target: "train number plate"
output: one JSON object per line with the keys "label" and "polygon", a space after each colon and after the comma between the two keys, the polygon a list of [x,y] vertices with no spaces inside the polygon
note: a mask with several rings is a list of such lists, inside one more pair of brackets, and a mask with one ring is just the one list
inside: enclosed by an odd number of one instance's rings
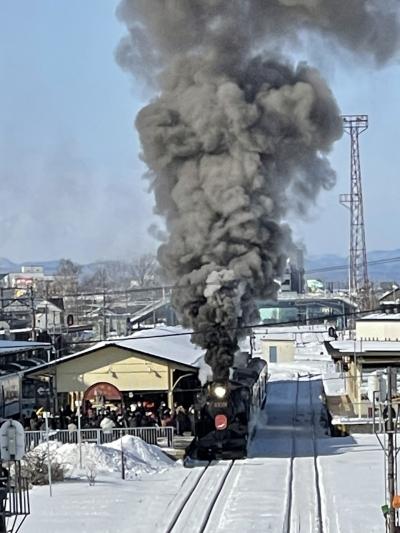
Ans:
{"label": "train number plate", "polygon": [[214,401],[212,405],[215,408],[226,408],[228,407],[228,403],[225,401]]}

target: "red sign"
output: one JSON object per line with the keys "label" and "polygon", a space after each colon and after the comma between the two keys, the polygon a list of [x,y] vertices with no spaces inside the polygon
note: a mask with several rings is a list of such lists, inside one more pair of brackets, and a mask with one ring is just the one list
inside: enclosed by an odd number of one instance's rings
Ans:
{"label": "red sign", "polygon": [[106,400],[122,400],[122,395],[118,388],[113,385],[109,383],[104,382],[100,382],[93,385],[89,387],[86,391],[84,395],[84,400],[98,400],[103,397]]}
{"label": "red sign", "polygon": [[222,414],[220,414],[215,416],[215,421],[214,419],[216,431],[217,430],[223,430],[227,428],[228,421],[226,416]]}

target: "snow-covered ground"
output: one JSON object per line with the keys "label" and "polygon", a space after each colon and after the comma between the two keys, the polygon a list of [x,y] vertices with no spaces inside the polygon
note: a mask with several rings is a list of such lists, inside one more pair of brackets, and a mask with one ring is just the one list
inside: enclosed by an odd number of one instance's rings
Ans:
{"label": "snow-covered ground", "polygon": [[[51,443],[51,453],[55,460],[66,467],[66,481],[52,485],[52,497],[49,496],[49,486],[34,487],[31,492],[31,516],[27,518],[22,531],[26,533],[63,533],[79,531],[80,533],[97,531],[108,532],[147,532],[161,519],[172,498],[177,494],[191,472],[183,468],[180,462],[175,462],[167,456],[156,446],[146,444],[138,437],[125,436],[107,445],[86,444],[82,446],[82,468],[80,468],[79,448],[76,444]],[[121,446],[123,451],[127,479],[122,481],[121,468]],[[95,485],[89,487],[88,472],[96,471]],[[39,450],[47,445],[39,445]]]}
{"label": "snow-covered ground", "polygon": [[[173,463],[157,449],[137,441],[124,443],[128,459],[127,468],[131,479],[123,481],[120,477],[118,460],[120,441],[105,450],[84,451],[84,458],[98,457],[98,472],[95,486],[89,486],[84,471],[79,471],[76,448],[64,445],[57,450],[59,459],[71,464],[71,480],[53,485],[53,497],[49,498],[49,487],[36,487],[31,491],[32,511],[23,528],[23,533],[60,533],[101,531],[105,533],[164,532],[168,517],[177,510],[193,487],[200,472],[200,468],[186,469],[179,464]],[[213,532],[281,531],[287,510],[290,460],[292,452],[293,419],[296,397],[295,382],[287,369],[270,384],[269,399],[266,408],[261,414],[248,459],[236,462],[210,516],[206,531]],[[329,438],[320,436],[317,443],[324,533],[374,533],[383,530],[384,524],[380,509],[384,498],[383,475],[383,456],[375,437],[369,434],[345,438]],[[311,451],[307,442],[307,435],[304,431],[297,441],[295,453],[299,457],[294,466],[292,504],[292,518],[299,532],[312,533],[315,514],[315,495],[312,476]],[[307,397],[305,388],[300,397],[297,419],[303,429],[307,427]],[[318,400],[318,386],[314,391],[314,402]],[[201,502],[197,510],[201,514]]]}
{"label": "snow-covered ground", "polygon": [[[95,486],[89,486],[85,468],[81,469],[76,445],[55,446],[54,452],[61,463],[68,465],[68,480],[54,485],[51,499],[48,487],[36,487],[31,491],[32,513],[23,526],[22,533],[70,533],[75,532],[162,533],[166,531],[196,485],[206,487],[196,506],[192,503],[174,530],[194,533],[198,522],[208,513],[207,532],[236,533],[267,531],[273,533],[282,531],[290,510],[290,521],[296,533],[313,533],[318,530],[318,507],[320,503],[324,533],[376,533],[384,530],[384,522],[380,509],[384,501],[383,453],[374,435],[355,435],[345,438],[329,438],[319,424],[321,409],[321,383],[334,394],[340,394],[342,387],[341,377],[335,373],[321,342],[312,335],[303,336],[297,348],[296,361],[283,365],[270,365],[270,379],[267,403],[258,420],[248,459],[234,462],[223,484],[223,490],[216,500],[212,496],[212,490],[220,483],[219,473],[227,470],[223,464],[203,477],[204,467],[188,469],[168,458],[161,450],[129,437],[122,441],[126,460],[127,480],[121,480],[121,440],[107,446],[86,445],[83,449],[82,463],[98,465]],[[314,479],[317,470],[320,483]],[[314,451],[318,454],[315,468]]]}
{"label": "snow-covered ground", "polygon": [[375,435],[365,434],[348,437],[325,439],[319,442],[319,460],[325,523],[324,533],[380,533],[385,531],[385,527],[381,507],[384,503],[384,469],[383,452],[379,445]]}
{"label": "snow-covered ground", "polygon": [[113,473],[99,475],[94,486],[89,486],[86,480],[72,480],[53,485],[53,495],[50,499],[48,487],[35,487],[31,492],[31,515],[27,519],[22,529],[22,533],[116,533],[147,533],[157,531],[156,522],[161,521],[171,501],[185,484],[185,480],[192,473],[182,467],[168,470],[152,476],[147,474],[136,480],[123,481],[120,475]]}

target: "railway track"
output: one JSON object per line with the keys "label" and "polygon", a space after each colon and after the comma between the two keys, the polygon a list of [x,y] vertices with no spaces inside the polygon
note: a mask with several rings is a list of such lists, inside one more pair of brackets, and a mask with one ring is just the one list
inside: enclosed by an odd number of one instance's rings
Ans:
{"label": "railway track", "polygon": [[314,383],[309,374],[307,382],[298,377],[297,381],[296,402],[294,410],[292,433],[292,451],[289,466],[286,507],[286,511],[283,529],[283,533],[298,533],[302,531],[313,533],[324,533],[320,484],[320,476],[318,462],[317,432],[318,422],[316,415],[314,401]]}
{"label": "railway track", "polygon": [[197,477],[183,499],[175,505],[174,511],[170,516],[168,522],[163,525],[163,529],[157,530],[169,533],[202,533],[206,530],[209,518],[218,500],[224,489],[225,484],[234,466],[234,460],[223,461],[213,461],[206,466],[199,472],[193,472]]}
{"label": "railway track", "polygon": [[281,384],[271,384],[272,395],[252,443],[252,451],[247,459],[232,461],[216,461],[204,467],[196,467],[188,475],[181,491],[174,497],[162,522],[156,529],[157,533],[216,533],[229,533],[233,530],[247,531],[250,525],[252,531],[266,531],[288,533],[324,533],[323,510],[321,503],[317,440],[319,433],[319,423],[320,403],[318,398],[321,382],[315,381],[309,376],[298,376],[297,380]]}

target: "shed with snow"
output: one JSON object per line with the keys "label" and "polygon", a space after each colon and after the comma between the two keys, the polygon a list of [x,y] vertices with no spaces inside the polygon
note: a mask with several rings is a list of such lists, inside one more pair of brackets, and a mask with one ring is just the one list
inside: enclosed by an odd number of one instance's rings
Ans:
{"label": "shed with snow", "polygon": [[111,390],[115,400],[118,390],[121,400],[127,405],[139,396],[144,399],[157,397],[166,401],[171,408],[176,395],[181,399],[185,391],[190,392],[189,397],[193,397],[193,388],[198,386],[197,374],[203,359],[203,350],[190,342],[190,332],[181,328],[161,327],[150,330],[142,330],[129,337],[100,342],[82,351],[61,358],[36,368],[28,373],[32,377],[47,377],[52,383],[57,405],[74,404],[75,400],[84,399],[88,390],[105,397]]}
{"label": "shed with snow", "polygon": [[261,337],[260,342],[262,357],[269,363],[285,363],[294,361],[296,344],[296,338],[295,333],[289,332],[281,333],[277,333],[269,333]]}

